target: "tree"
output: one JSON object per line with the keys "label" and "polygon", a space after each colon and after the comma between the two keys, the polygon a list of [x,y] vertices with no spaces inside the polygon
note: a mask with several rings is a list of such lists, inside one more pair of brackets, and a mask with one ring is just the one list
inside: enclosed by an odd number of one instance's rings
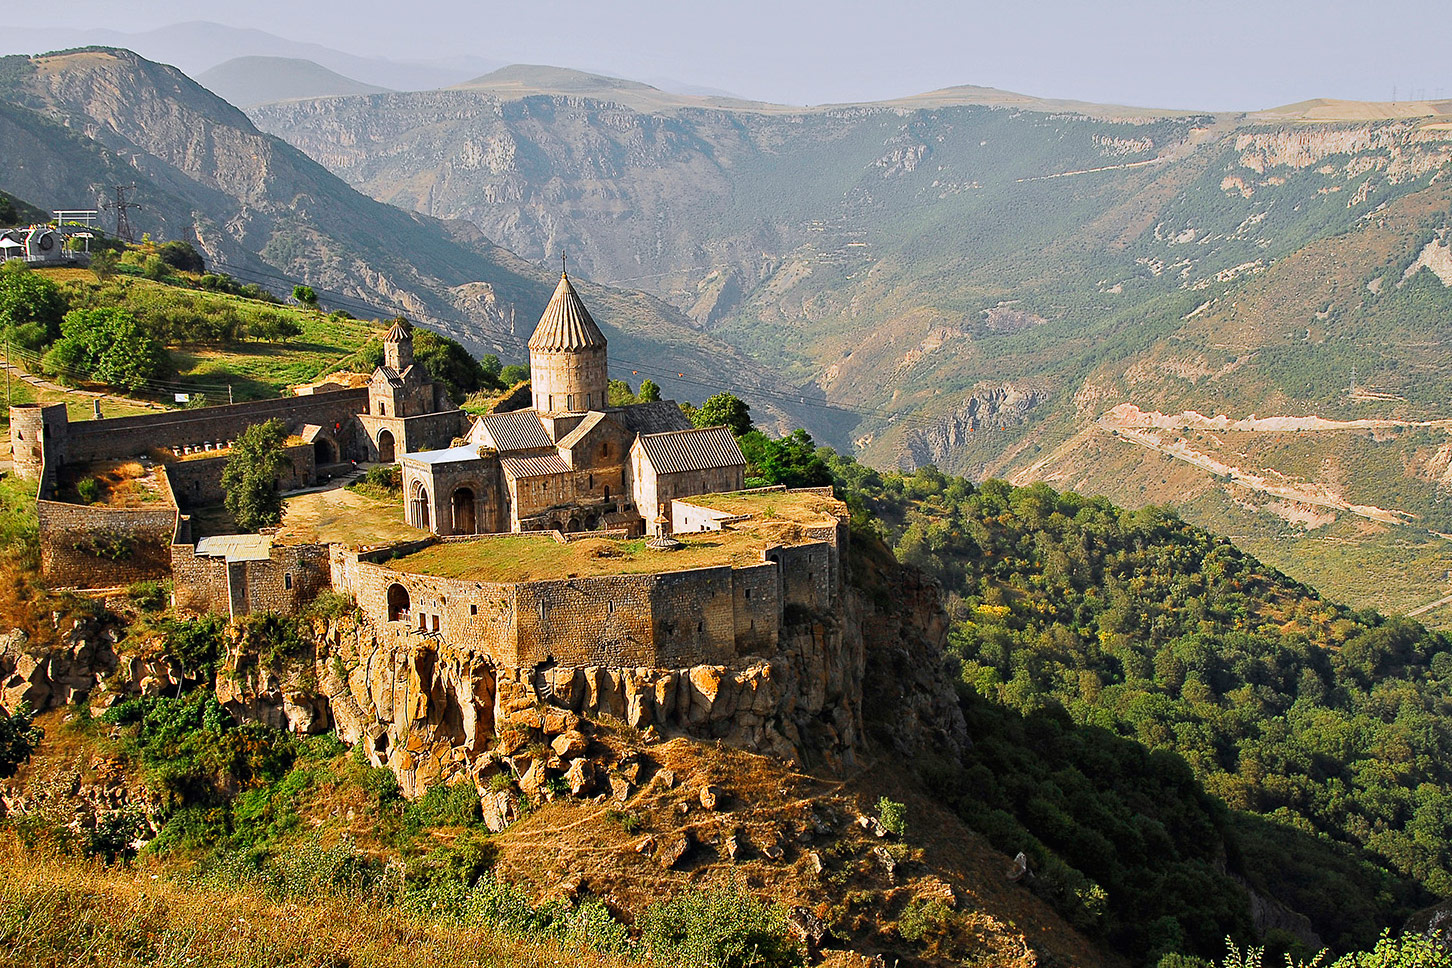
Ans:
{"label": "tree", "polygon": [[170,359],[164,348],[125,310],[110,307],[72,310],[65,315],[61,325],[61,337],[42,358],[41,368],[61,378],[98,381],[134,392],[170,370]]}
{"label": "tree", "polygon": [[282,421],[275,418],[247,428],[236,440],[230,457],[223,471],[222,482],[225,492],[225,506],[240,529],[249,532],[280,523],[282,515],[282,500],[278,488],[278,480],[288,460],[284,448],[287,432]]}
{"label": "tree", "polygon": [[59,335],[61,320],[66,308],[66,300],[60,289],[53,282],[28,268],[22,261],[13,260],[0,269],[0,336],[17,346],[32,352],[41,351]]}
{"label": "tree", "polygon": [[314,289],[307,285],[300,284],[295,286],[292,293],[294,299],[299,303],[306,307],[313,309],[318,308],[319,299]]}
{"label": "tree", "polygon": [[117,272],[120,259],[114,251],[104,249],[92,252],[90,266],[98,281],[105,282],[114,276]]}
{"label": "tree", "polygon": [[748,405],[733,394],[722,392],[709,397],[691,416],[695,427],[727,426],[734,436],[739,437],[751,431],[753,426]]}
{"label": "tree", "polygon": [[204,259],[190,243],[180,240],[175,240],[164,243],[158,250],[158,255],[167,265],[178,270],[200,274],[206,271]]}
{"label": "tree", "polygon": [[12,777],[21,763],[26,763],[44,735],[41,729],[33,725],[34,714],[27,702],[21,702],[13,714],[7,714],[0,708],[0,779]]}
{"label": "tree", "polygon": [[647,378],[640,385],[638,397],[641,402],[656,402],[661,400],[661,387],[652,380]]}
{"label": "tree", "polygon": [[530,378],[529,366],[520,364],[511,364],[503,367],[500,373],[500,379],[505,387],[512,387]]}
{"label": "tree", "polygon": [[773,440],[754,428],[739,438],[740,445],[749,465],[748,476],[759,478],[769,484],[780,484],[790,488],[831,485],[832,479],[831,472],[810,436],[802,428],[785,437]]}

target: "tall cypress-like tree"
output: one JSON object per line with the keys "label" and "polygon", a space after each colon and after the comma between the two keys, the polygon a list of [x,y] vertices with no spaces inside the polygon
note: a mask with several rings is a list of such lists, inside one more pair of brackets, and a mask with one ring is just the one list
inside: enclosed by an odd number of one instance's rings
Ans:
{"label": "tall cypress-like tree", "polygon": [[278,481],[288,459],[285,452],[286,427],[279,419],[272,420],[250,426],[238,437],[222,476],[222,482],[225,492],[224,504],[239,528],[249,532],[280,523],[282,515],[282,500],[278,488]]}

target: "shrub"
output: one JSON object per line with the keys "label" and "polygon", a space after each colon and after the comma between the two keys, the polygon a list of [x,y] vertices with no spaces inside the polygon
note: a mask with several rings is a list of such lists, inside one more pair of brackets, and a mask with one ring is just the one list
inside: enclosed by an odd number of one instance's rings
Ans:
{"label": "shrub", "polygon": [[88,477],[77,482],[76,487],[78,496],[83,504],[89,505],[98,502],[101,497],[101,484],[95,477]]}
{"label": "shrub", "polygon": [[7,714],[0,708],[0,778],[12,777],[19,766],[27,761],[43,737],[43,730],[33,725],[34,713],[28,703],[22,701],[13,714]]}
{"label": "shrub", "polygon": [[409,827],[432,826],[467,826],[476,822],[481,818],[481,807],[478,792],[472,783],[461,783],[451,786],[437,785],[428,789],[425,794],[407,808],[405,822]]}
{"label": "shrub", "polygon": [[202,257],[189,242],[178,240],[174,240],[162,244],[158,250],[158,256],[166,265],[179,270],[195,273],[205,273],[205,263]]}
{"label": "shrub", "polygon": [[907,821],[905,804],[881,797],[876,805],[879,820],[885,828],[899,838],[905,837],[907,832]]}
{"label": "shrub", "polygon": [[167,606],[169,595],[168,582],[148,581],[135,582],[127,588],[127,594],[132,603],[144,611],[160,611]]}
{"label": "shrub", "polygon": [[691,968],[795,968],[804,964],[804,955],[791,934],[781,905],[761,902],[736,885],[726,888],[690,891],[649,907],[639,920],[641,940],[651,955],[662,961]]}
{"label": "shrub", "polygon": [[224,652],[223,634],[224,622],[220,616],[209,614],[200,618],[187,621],[169,621],[162,627],[166,635],[165,647],[166,653],[179,661],[185,670],[209,677],[216,672]]}

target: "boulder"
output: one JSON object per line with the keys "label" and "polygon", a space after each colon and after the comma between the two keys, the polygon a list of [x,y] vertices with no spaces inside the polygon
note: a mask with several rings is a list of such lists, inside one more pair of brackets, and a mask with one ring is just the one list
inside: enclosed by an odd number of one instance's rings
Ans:
{"label": "boulder", "polygon": [[713,785],[708,785],[701,788],[699,795],[699,799],[703,808],[710,811],[717,811],[719,804],[725,799],[725,793],[720,788]]}
{"label": "boulder", "polygon": [[787,919],[788,926],[801,941],[806,949],[809,957],[815,957],[821,950],[824,943],[831,939],[831,933],[827,923],[808,908],[798,906],[792,908]]}
{"label": "boulder", "polygon": [[482,821],[491,832],[498,833],[504,830],[516,816],[515,800],[510,791],[502,790],[481,796],[481,805]]}
{"label": "boulder", "polygon": [[627,801],[634,792],[634,786],[627,778],[613,772],[609,779],[612,797],[617,801],[623,803]]}
{"label": "boulder", "polygon": [[590,741],[584,734],[576,730],[559,733],[551,743],[551,747],[558,756],[564,759],[572,759],[583,755],[588,747]]}
{"label": "boulder", "polygon": [[669,869],[674,868],[684,860],[694,845],[694,838],[690,831],[680,831],[673,834],[667,835],[661,840],[656,853],[656,859],[662,868]]}
{"label": "boulder", "polygon": [[583,797],[592,793],[595,788],[597,780],[597,766],[590,760],[582,756],[571,761],[564,775],[565,780],[572,796]]}

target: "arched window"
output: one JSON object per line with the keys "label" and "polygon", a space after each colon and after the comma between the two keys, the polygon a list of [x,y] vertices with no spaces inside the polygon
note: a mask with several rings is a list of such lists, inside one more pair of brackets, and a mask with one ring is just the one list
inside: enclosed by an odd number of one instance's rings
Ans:
{"label": "arched window", "polygon": [[410,601],[408,591],[400,584],[394,583],[389,586],[387,593],[388,621],[407,621],[409,617]]}

